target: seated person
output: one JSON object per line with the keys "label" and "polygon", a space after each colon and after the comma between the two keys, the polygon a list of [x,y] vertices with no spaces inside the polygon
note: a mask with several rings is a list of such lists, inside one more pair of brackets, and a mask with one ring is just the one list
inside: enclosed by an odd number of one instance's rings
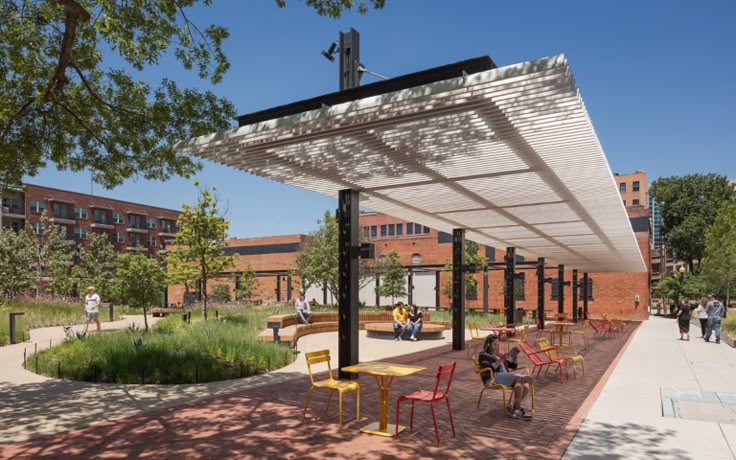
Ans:
{"label": "seated person", "polygon": [[404,307],[403,301],[402,303],[401,301],[396,303],[393,312],[392,311],[394,320],[393,324],[395,340],[397,341],[401,341],[404,334],[409,328],[408,313]]}
{"label": "seated person", "polygon": [[[507,412],[511,412],[511,417],[522,420],[531,420],[531,415],[521,405],[523,401],[530,392],[533,381],[532,377],[525,374],[509,372],[510,367],[516,368],[515,358],[518,353],[507,353],[505,357],[499,354],[500,343],[496,335],[490,333],[484,342],[483,349],[478,356],[480,367],[489,368],[493,369],[495,383],[511,387],[513,388],[514,397],[513,406],[510,405]],[[483,375],[484,380],[490,379],[490,373]]]}
{"label": "seated person", "polygon": [[422,313],[420,309],[415,305],[411,305],[409,312],[408,318],[409,324],[409,328],[411,332],[411,338],[412,342],[417,340],[416,335],[420,332],[423,325]]}
{"label": "seated person", "polygon": [[310,304],[305,299],[304,293],[300,292],[299,296],[295,303],[295,307],[296,311],[302,322],[306,324],[310,324],[311,313],[312,315]]}

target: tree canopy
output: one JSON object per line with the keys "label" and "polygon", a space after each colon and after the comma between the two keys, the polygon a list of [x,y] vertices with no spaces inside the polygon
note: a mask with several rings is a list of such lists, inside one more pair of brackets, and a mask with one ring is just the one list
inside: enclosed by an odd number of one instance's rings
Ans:
{"label": "tree canopy", "polygon": [[[228,127],[235,112],[234,104],[210,91],[179,87],[173,71],[156,83],[142,80],[135,74],[158,65],[168,55],[174,56],[185,70],[195,70],[200,78],[215,84],[221,81],[230,65],[222,47],[229,34],[227,29],[219,25],[199,26],[190,19],[196,16],[195,7],[212,5],[212,0],[109,1],[101,0],[1,0],[0,5],[0,116],[0,183],[19,185],[25,175],[34,176],[41,167],[53,162],[58,169],[75,171],[94,170],[94,181],[108,187],[113,187],[134,176],[163,181],[174,175],[190,177],[201,165],[190,157],[173,149],[175,142]],[[306,0],[306,4],[322,15],[337,17],[353,6],[353,0]],[[369,6],[365,0],[359,0],[358,10],[365,13]],[[382,8],[385,0],[370,0],[374,8]],[[283,8],[286,0],[274,0]]]}
{"label": "tree canopy", "polygon": [[387,254],[387,261],[385,269],[382,275],[382,281],[380,285],[376,287],[376,293],[382,297],[391,297],[393,303],[396,297],[403,297],[407,295],[407,281],[405,271],[403,266],[399,260],[399,256],[397,251],[393,250]]}
{"label": "tree canopy", "polygon": [[652,184],[649,191],[659,205],[664,227],[664,237],[669,247],[673,249],[675,258],[688,262],[690,271],[694,271],[694,261],[703,259],[705,244],[705,233],[715,219],[721,207],[732,201],[734,197],[734,187],[730,185],[727,177],[711,173],[712,174],[694,174],[686,176],[676,176],[657,179]]}
{"label": "tree canopy", "polygon": [[705,238],[705,253],[701,265],[702,273],[710,289],[721,293],[727,301],[736,286],[736,204],[731,204],[721,209],[713,224],[709,228]]}
{"label": "tree canopy", "polygon": [[118,298],[123,302],[132,307],[143,307],[145,327],[148,331],[146,310],[148,306],[159,305],[162,299],[162,291],[165,286],[165,276],[158,262],[154,259],[149,258],[142,254],[125,253],[118,256],[114,290]]}

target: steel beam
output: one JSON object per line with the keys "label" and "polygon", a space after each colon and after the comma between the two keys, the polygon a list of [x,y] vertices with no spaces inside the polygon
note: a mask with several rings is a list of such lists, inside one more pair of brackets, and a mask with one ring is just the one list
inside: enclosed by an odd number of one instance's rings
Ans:
{"label": "steel beam", "polygon": [[578,287],[579,289],[578,280],[578,270],[573,268],[572,275],[572,300],[573,318],[573,322],[577,322],[578,318]]}
{"label": "steel beam", "polygon": [[411,268],[408,269],[407,280],[408,304],[411,305],[413,304],[413,272]]}
{"label": "steel beam", "polygon": [[505,262],[506,266],[504,272],[504,308],[506,316],[506,324],[514,324],[515,288],[516,255],[514,247],[509,247],[506,249]]}
{"label": "steel beam", "polygon": [[358,363],[359,353],[358,331],[359,327],[359,248],[360,244],[359,233],[359,193],[353,189],[339,190],[339,199],[337,216],[338,228],[338,328],[339,332],[338,341],[338,352],[339,376],[343,379],[356,379],[358,374],[342,372],[342,368]]}
{"label": "steel beam", "polygon": [[583,285],[582,289],[583,297],[583,319],[588,319],[588,293],[589,277],[586,271],[583,275]]}
{"label": "steel beam", "polygon": [[489,286],[488,271],[488,267],[484,267],[483,276],[483,313],[488,315],[489,310],[488,306]]}
{"label": "steel beam", "polygon": [[558,313],[564,313],[564,288],[565,284],[564,279],[564,264],[559,264],[558,267]]}
{"label": "steel beam", "polygon": [[452,302],[453,350],[463,350],[465,347],[465,339],[464,335],[465,327],[464,315],[465,311],[465,287],[464,274],[463,270],[465,265],[465,229],[453,229],[452,249],[453,253],[453,295]]}
{"label": "steel beam", "polygon": [[435,275],[435,307],[436,311],[440,311],[441,289],[440,285],[441,279],[441,272],[437,271]]}
{"label": "steel beam", "polygon": [[545,259],[541,256],[537,261],[537,270],[536,270],[538,294],[537,297],[537,316],[540,322],[539,325],[540,329],[544,329],[545,317],[544,309],[545,299]]}

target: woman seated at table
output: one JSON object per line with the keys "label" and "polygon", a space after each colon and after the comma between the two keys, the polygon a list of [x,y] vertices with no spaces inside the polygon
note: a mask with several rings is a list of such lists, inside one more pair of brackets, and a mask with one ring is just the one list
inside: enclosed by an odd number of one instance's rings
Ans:
{"label": "woman seated at table", "polygon": [[[521,405],[523,401],[531,391],[531,387],[533,384],[533,378],[523,373],[515,373],[508,371],[511,367],[516,368],[516,364],[515,359],[516,353],[508,353],[502,356],[499,352],[500,344],[497,335],[489,334],[484,343],[483,349],[479,354],[478,359],[479,363],[482,368],[491,368],[494,373],[494,379],[495,383],[513,388],[514,398],[513,405],[509,406],[508,411],[511,415],[511,417],[522,420],[530,420],[531,416]],[[483,377],[486,382],[490,379],[490,373],[486,373]]]}

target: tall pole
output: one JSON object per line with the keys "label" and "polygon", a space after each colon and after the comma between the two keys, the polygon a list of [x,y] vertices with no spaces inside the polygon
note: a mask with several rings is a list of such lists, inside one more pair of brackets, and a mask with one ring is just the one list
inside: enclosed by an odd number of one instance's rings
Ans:
{"label": "tall pole", "polygon": [[359,268],[359,193],[353,189],[339,190],[339,199],[337,216],[338,226],[338,290],[338,352],[339,374],[341,379],[356,379],[357,374],[343,372],[342,368],[358,363],[359,353],[358,333],[359,323],[359,286],[358,282]]}
{"label": "tall pole", "polygon": [[545,280],[545,266],[544,268],[545,260],[543,257],[539,257],[537,263],[537,268],[536,272],[537,280],[537,303],[538,305],[537,316],[539,320],[539,325],[540,329],[544,329],[545,316],[544,312],[545,296],[544,288]]}
{"label": "tall pole", "polygon": [[588,274],[586,271],[583,275],[583,285],[582,289],[583,297],[583,319],[589,319],[588,312],[588,291],[589,279]]}
{"label": "tall pole", "polygon": [[488,315],[488,308],[489,280],[488,267],[485,265],[483,273],[483,313]]}
{"label": "tall pole", "polygon": [[560,264],[558,267],[558,313],[564,313],[564,264]]}
{"label": "tall pole", "polygon": [[573,322],[577,322],[578,320],[578,271],[577,269],[573,269],[572,274],[572,300],[573,318]]}
{"label": "tall pole", "polygon": [[505,259],[504,280],[505,284],[504,297],[504,306],[506,317],[506,324],[514,324],[515,290],[515,280],[516,256],[514,247],[508,247],[506,251]]}
{"label": "tall pole", "polygon": [[407,282],[408,302],[409,306],[413,304],[413,274],[412,267],[408,269]]}
{"label": "tall pole", "polygon": [[359,34],[355,29],[351,28],[349,32],[344,33],[340,31],[340,58],[339,62],[340,74],[340,91],[341,91],[359,86],[360,78],[360,38]]}
{"label": "tall pole", "polygon": [[453,284],[452,312],[453,340],[453,350],[463,350],[465,346],[465,323],[464,319],[465,307],[465,284],[463,271],[465,263],[465,229],[453,229],[452,249],[453,253],[453,270],[452,274]]}

